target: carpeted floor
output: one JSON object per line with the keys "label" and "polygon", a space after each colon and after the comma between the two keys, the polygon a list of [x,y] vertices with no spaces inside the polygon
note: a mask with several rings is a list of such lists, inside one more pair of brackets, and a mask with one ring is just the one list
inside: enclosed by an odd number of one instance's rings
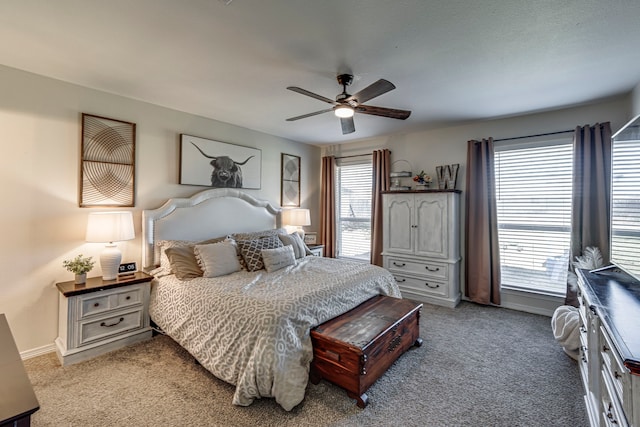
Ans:
{"label": "carpeted floor", "polygon": [[231,404],[234,387],[215,378],[200,366],[182,349],[170,339],[163,336],[75,365],[61,367],[53,353],[24,361],[41,406],[32,419],[32,426],[352,426],[588,426],[577,363],[564,354],[553,338],[548,317],[463,302],[457,309],[451,309],[424,304],[421,320],[421,336],[425,342],[422,347],[409,350],[369,389],[369,404],[363,411],[339,388],[323,381],[318,385],[309,384],[305,400],[290,412],[285,411],[270,398],[258,400],[248,407],[238,407]]}

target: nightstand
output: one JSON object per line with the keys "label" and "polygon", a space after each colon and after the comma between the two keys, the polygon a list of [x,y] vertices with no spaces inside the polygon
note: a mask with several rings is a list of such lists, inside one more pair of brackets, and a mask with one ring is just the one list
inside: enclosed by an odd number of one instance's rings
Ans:
{"label": "nightstand", "polygon": [[55,342],[57,355],[63,366],[83,361],[130,344],[151,338],[152,334],[148,310],[151,276],[142,272],[137,272],[132,276],[106,281],[99,277],[89,278],[85,284],[77,285],[73,281],[56,283],[59,292],[59,335]]}
{"label": "nightstand", "polygon": [[308,245],[309,250],[312,252],[313,256],[323,257],[324,255],[324,245]]}

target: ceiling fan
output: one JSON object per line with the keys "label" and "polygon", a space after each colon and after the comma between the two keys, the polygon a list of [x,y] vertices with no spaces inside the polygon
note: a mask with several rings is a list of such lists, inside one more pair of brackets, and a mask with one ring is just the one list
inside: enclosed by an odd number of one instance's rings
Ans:
{"label": "ceiling fan", "polygon": [[395,89],[395,86],[390,82],[384,79],[380,79],[367,87],[352,95],[348,94],[346,89],[353,81],[353,75],[349,74],[339,74],[337,78],[338,83],[343,86],[343,92],[337,95],[335,101],[317,94],[313,93],[301,88],[293,86],[287,87],[287,89],[319,100],[333,105],[332,108],[322,110],[286,119],[288,121],[294,121],[305,118],[328,112],[333,111],[336,116],[340,118],[342,133],[347,134],[355,132],[355,128],[353,119],[354,113],[359,113],[404,120],[410,116],[411,111],[364,105],[364,103],[376,97]]}

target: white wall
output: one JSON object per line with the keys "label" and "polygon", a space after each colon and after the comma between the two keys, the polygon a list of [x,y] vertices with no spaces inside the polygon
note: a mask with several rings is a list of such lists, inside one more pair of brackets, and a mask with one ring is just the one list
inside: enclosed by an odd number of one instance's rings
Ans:
{"label": "white wall", "polygon": [[[578,126],[610,121],[613,133],[631,118],[630,96],[626,95],[593,104],[559,110],[493,120],[478,121],[456,126],[408,134],[399,134],[388,137],[364,140],[344,145],[323,147],[323,155],[350,155],[370,152],[374,149],[387,148],[392,151],[391,161],[406,160],[411,163],[414,174],[423,170],[434,178],[435,183],[436,166],[456,163],[460,164],[457,188],[462,190],[460,227],[461,233],[461,253],[464,254],[464,238],[465,187],[467,140],[492,137],[496,139],[507,138],[574,129]],[[512,292],[503,297],[503,306],[512,303],[514,308],[523,309],[529,303],[521,300]],[[559,299],[555,299],[550,306],[547,299],[539,308],[532,307],[531,311],[547,315],[558,305]],[[407,170],[408,166],[403,162],[398,162],[391,170]],[[404,178],[403,185],[413,185],[411,178]],[[464,260],[461,275],[462,290],[464,288]]]}
{"label": "white wall", "polygon": [[[136,203],[133,209],[137,236],[135,240],[120,243],[124,261],[135,261],[141,266],[141,210],[160,206],[167,198],[189,196],[205,188],[178,184],[179,134],[184,133],[262,149],[262,189],[247,192],[280,205],[280,157],[282,152],[302,156],[301,186],[302,206],[312,209],[312,230],[317,230],[319,202],[320,149],[247,129],[50,79],[0,66],[0,145],[3,151],[0,157],[1,191],[0,228],[3,244],[0,250],[0,269],[3,279],[0,283],[0,313],[6,314],[20,352],[35,353],[49,349],[57,335],[58,295],[55,282],[73,280],[73,275],[62,268],[62,261],[80,253],[98,258],[103,245],[84,243],[84,237],[87,214],[96,209],[78,208],[79,156],[82,112],[133,122],[137,124],[136,169]],[[88,276],[98,276],[102,273],[97,266]]]}

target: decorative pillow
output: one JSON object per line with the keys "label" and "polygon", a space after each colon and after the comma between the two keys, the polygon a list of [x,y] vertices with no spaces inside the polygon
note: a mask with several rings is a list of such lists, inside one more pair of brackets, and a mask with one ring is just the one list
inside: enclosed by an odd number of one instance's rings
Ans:
{"label": "decorative pillow", "polygon": [[282,235],[278,235],[279,239],[281,240],[284,245],[291,245],[293,249],[296,260],[302,258],[307,255],[308,248],[298,233],[294,231],[294,233]]}
{"label": "decorative pillow", "polygon": [[272,249],[284,246],[276,234],[272,236],[260,239],[248,240],[237,240],[236,242],[244,260],[248,271],[256,271],[264,268],[264,265],[261,253],[262,249]]}
{"label": "decorative pillow", "polygon": [[261,253],[264,265],[267,272],[272,272],[291,265],[295,265],[294,249],[292,245],[287,245],[283,247],[272,249],[263,249]]}
{"label": "decorative pillow", "polygon": [[236,248],[231,242],[225,241],[223,242],[204,245],[195,245],[194,250],[195,257],[203,273],[203,277],[217,277],[227,275],[240,270],[240,265],[237,258]]}
{"label": "decorative pillow", "polygon": [[171,274],[176,272],[172,270],[171,264],[166,254],[166,250],[170,248],[179,247],[185,247],[190,246],[192,247],[197,244],[207,244],[219,242],[225,240],[226,236],[205,240],[200,242],[181,240],[160,240],[156,242],[156,246],[160,247],[160,267],[165,274]]}
{"label": "decorative pillow", "polygon": [[169,260],[171,267],[171,269],[178,278],[182,280],[203,276],[203,271],[199,266],[195,255],[193,246],[184,246],[180,247],[174,247],[166,249],[165,253]]}
{"label": "decorative pillow", "polygon": [[284,234],[287,234],[287,230],[284,228],[280,228],[276,229],[270,229],[256,232],[240,233],[235,233],[229,236],[236,240],[253,240],[273,236]]}
{"label": "decorative pillow", "polygon": [[168,257],[166,254],[166,250],[170,248],[191,246],[196,242],[180,240],[161,240],[156,242],[156,246],[160,247],[160,267],[164,273],[168,275],[172,273],[171,265]]}

